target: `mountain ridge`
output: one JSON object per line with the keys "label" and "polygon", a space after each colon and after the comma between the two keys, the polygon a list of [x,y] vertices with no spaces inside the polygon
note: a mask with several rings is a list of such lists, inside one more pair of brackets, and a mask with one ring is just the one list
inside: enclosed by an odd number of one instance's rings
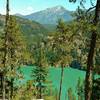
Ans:
{"label": "mountain ridge", "polygon": [[44,10],[40,11],[27,15],[23,15],[21,16],[19,13],[20,17],[26,18],[25,19],[33,20],[40,23],[41,24],[57,24],[58,19],[63,19],[65,21],[71,21],[73,19],[72,15],[73,11],[71,11],[65,10],[67,9],[62,6],[59,5],[54,7],[48,8],[47,8]]}

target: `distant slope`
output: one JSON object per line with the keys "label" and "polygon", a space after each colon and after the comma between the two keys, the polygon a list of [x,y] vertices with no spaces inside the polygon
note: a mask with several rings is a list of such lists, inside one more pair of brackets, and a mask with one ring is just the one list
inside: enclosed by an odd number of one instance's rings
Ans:
{"label": "distant slope", "polygon": [[61,18],[65,21],[69,21],[73,19],[72,14],[71,16],[72,12],[71,11],[67,11],[64,7],[60,6],[55,6],[57,7],[49,8],[48,8],[45,10],[30,14],[31,15],[23,16],[23,17],[28,19],[36,21],[42,24],[56,24],[59,18],[60,19]]}
{"label": "distant slope", "polygon": [[21,13],[17,13],[13,16],[17,16],[22,17],[25,15],[19,14]]}
{"label": "distant slope", "polygon": [[45,26],[43,26],[37,22],[28,20],[26,19],[24,19],[20,17],[16,17],[17,22],[21,28],[22,32],[27,34],[30,35],[34,35],[43,34],[47,34],[47,32],[48,32],[46,28],[43,27]]}
{"label": "distant slope", "polygon": [[50,32],[55,32],[56,30],[56,25],[50,24],[43,24],[44,27]]}
{"label": "distant slope", "polygon": [[[29,19],[25,19],[20,17],[16,17],[16,19],[22,33],[29,43],[32,43],[34,39],[35,38],[40,35],[40,36],[44,36],[42,35],[46,36],[48,34],[48,30],[43,26],[37,22],[28,20]],[[4,16],[0,15],[0,30],[3,30]]]}

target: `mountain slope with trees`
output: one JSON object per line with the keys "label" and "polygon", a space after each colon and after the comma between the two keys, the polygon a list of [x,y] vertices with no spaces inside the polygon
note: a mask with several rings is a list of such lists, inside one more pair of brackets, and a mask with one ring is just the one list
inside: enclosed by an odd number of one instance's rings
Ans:
{"label": "mountain slope with trees", "polygon": [[[24,19],[20,17],[15,16],[17,24],[18,24],[21,31],[28,44],[31,44],[34,40],[34,38],[35,40],[37,36],[46,36],[48,33],[49,32],[48,29],[47,29],[42,25],[37,22],[28,20],[26,19]],[[4,20],[5,16],[1,15],[0,16],[0,27],[1,25],[0,29],[2,32],[4,28],[4,24],[5,18]]]}

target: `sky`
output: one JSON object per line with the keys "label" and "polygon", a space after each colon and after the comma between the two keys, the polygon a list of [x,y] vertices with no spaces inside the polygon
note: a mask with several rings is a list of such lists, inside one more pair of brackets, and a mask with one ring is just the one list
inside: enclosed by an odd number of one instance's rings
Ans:
{"label": "sky", "polygon": [[[9,0],[10,2],[10,12],[11,14],[15,14],[18,13],[19,15],[19,13],[23,15],[27,15],[38,11],[45,10],[43,9],[54,7],[60,5],[64,7],[68,10],[70,11],[74,11],[77,7],[79,4],[79,0],[77,0],[78,2],[74,4],[75,3],[69,3],[69,0]],[[0,12],[1,14],[5,14],[6,0],[0,0]],[[91,0],[85,0],[88,2],[85,4],[86,8],[89,8],[90,6],[90,2],[89,1]],[[95,1],[97,0],[93,0]]]}

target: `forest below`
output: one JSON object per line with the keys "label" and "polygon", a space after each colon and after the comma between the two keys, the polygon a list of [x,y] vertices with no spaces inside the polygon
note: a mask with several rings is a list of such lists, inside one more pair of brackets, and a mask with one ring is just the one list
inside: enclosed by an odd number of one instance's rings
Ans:
{"label": "forest below", "polygon": [[[80,4],[75,11],[66,11],[63,7],[59,6],[35,13],[30,15],[24,16],[18,14],[12,15],[9,13],[11,9],[10,8],[10,0],[6,0],[6,14],[4,15],[0,14],[0,100],[58,100],[100,100],[100,0],[96,0],[96,4],[93,4],[92,0],[90,0],[92,6],[88,9],[85,9],[85,4],[84,0],[79,0]],[[75,4],[78,0],[68,0],[68,2]],[[63,12],[63,16],[61,15]]]}

